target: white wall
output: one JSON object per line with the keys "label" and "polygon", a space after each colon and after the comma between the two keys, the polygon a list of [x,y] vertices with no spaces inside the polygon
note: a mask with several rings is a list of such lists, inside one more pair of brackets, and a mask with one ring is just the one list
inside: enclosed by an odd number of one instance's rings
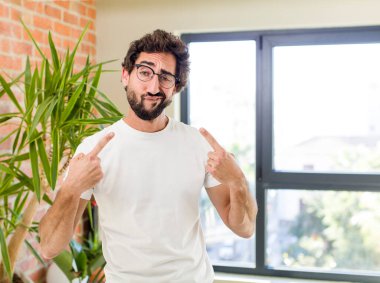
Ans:
{"label": "white wall", "polygon": [[[193,32],[227,31],[260,30],[302,28],[380,25],[380,0],[202,0],[97,0],[97,19],[96,23],[97,39],[97,62],[113,59],[119,59],[116,63],[109,64],[107,69],[121,70],[121,62],[127,51],[130,42],[155,29],[159,28],[176,33]],[[120,71],[116,73],[104,74],[100,83],[100,87],[119,107],[125,114],[127,107],[127,102],[120,81]],[[174,111],[172,105],[167,113],[172,116]]]}

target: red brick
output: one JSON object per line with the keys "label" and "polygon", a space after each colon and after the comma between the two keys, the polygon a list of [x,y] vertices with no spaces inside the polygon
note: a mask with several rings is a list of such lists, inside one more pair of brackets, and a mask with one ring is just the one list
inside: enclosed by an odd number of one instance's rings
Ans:
{"label": "red brick", "polygon": [[8,23],[4,21],[0,21],[0,33],[1,35],[12,36],[11,27],[12,26]]}
{"label": "red brick", "polygon": [[86,26],[89,20],[82,18],[80,18],[80,26],[83,28]]}
{"label": "red brick", "polygon": [[44,2],[38,2],[36,6],[36,10],[35,11],[40,14],[43,14],[45,10],[45,6]]}
{"label": "red brick", "polygon": [[64,12],[64,21],[68,23],[70,23],[74,25],[78,25],[79,21],[79,20],[78,16],[72,14],[67,12]]}
{"label": "red brick", "polygon": [[69,9],[70,7],[70,2],[68,1],[57,1],[53,2],[57,5],[58,5],[66,9]]}
{"label": "red brick", "polygon": [[91,30],[95,30],[94,20],[93,22],[93,20],[89,20],[84,18],[81,18],[80,21],[80,25],[83,29],[89,22],[89,29]]}
{"label": "red brick", "polygon": [[55,8],[51,6],[48,4],[46,4],[45,7],[45,13],[49,16],[56,18],[60,20],[62,19],[61,12],[61,10],[57,8]]}
{"label": "red brick", "polygon": [[48,30],[52,28],[52,21],[45,17],[35,16],[34,17],[34,26],[43,29],[48,29]]}
{"label": "red brick", "polygon": [[91,52],[91,46],[87,44],[83,43],[82,42],[80,49],[80,51],[84,52],[83,53],[87,55],[88,54]]}
{"label": "red brick", "polygon": [[14,8],[11,8],[11,19],[15,21],[20,21],[21,15],[21,11]]}
{"label": "red brick", "polygon": [[87,56],[77,56],[75,60],[75,63],[81,66],[84,66],[85,65],[87,60]]}
{"label": "red brick", "polygon": [[10,1],[12,4],[21,5],[21,0],[7,0]]}
{"label": "red brick", "polygon": [[65,49],[70,48],[68,49],[73,50],[74,46],[75,48],[76,42],[68,39],[64,40],[63,41],[63,46]]}
{"label": "red brick", "polygon": [[0,69],[8,69],[21,71],[22,61],[20,57],[15,57],[0,55],[0,64],[1,68]]}
{"label": "red brick", "polygon": [[[39,30],[30,30],[31,33],[33,37],[38,44],[46,44],[48,43],[48,39],[47,34]],[[23,39],[29,42],[31,39],[26,31],[24,29],[23,34]]]}
{"label": "red brick", "polygon": [[66,36],[70,36],[71,32],[71,28],[66,25],[56,22],[55,21],[54,27],[54,31],[56,31],[56,32]]}
{"label": "red brick", "polygon": [[50,51],[50,47],[45,46],[41,46],[40,48],[42,52],[45,56],[45,57],[50,58],[51,54]]}
{"label": "red brick", "polygon": [[7,38],[3,38],[0,42],[0,51],[3,53],[8,53],[10,50],[10,40]]}
{"label": "red brick", "polygon": [[87,10],[87,14],[86,12],[87,16],[88,16],[93,19],[97,18],[96,17],[96,9],[92,8],[89,8],[88,6]]}
{"label": "red brick", "polygon": [[78,11],[80,15],[85,16],[86,12],[86,7],[83,5],[78,3],[78,8],[77,12]]}
{"label": "red brick", "polygon": [[9,26],[10,24],[12,36],[18,39],[22,39],[22,31],[21,24],[15,23],[10,23]]}
{"label": "red brick", "polygon": [[93,20],[91,20],[89,25],[89,29],[94,31],[95,29],[95,25]]}
{"label": "red brick", "polygon": [[0,3],[0,17],[8,17],[9,13],[9,8],[4,5],[6,4]]}
{"label": "red brick", "polygon": [[37,10],[37,8],[38,2],[30,0],[25,0],[23,4],[23,8],[24,7],[28,9],[33,11]]}
{"label": "red brick", "polygon": [[3,96],[0,100],[0,114],[7,113],[11,112],[10,111],[10,104],[11,102],[7,99],[7,100],[3,98],[7,98],[9,97],[7,96]]}
{"label": "red brick", "polygon": [[21,54],[32,55],[32,45],[30,43],[18,42],[13,42],[12,45],[12,51],[16,54]]}
{"label": "red brick", "polygon": [[95,34],[91,32],[87,32],[85,39],[86,40],[87,40],[91,43],[95,45],[96,43],[96,38]]}
{"label": "red brick", "polygon": [[74,29],[72,29],[71,33],[72,31],[71,37],[76,39],[80,39],[79,38],[82,32],[82,30]]}

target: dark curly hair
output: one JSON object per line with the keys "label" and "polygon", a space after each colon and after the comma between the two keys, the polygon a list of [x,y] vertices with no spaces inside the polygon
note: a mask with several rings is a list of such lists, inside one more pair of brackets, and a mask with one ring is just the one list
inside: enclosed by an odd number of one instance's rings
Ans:
{"label": "dark curly hair", "polygon": [[189,67],[189,54],[188,49],[184,42],[176,36],[163,30],[158,29],[153,32],[145,35],[141,38],[132,42],[122,64],[124,69],[131,73],[136,60],[141,52],[154,53],[160,52],[173,54],[176,60],[176,77],[179,79],[176,83],[175,89],[177,93],[182,90],[186,85],[188,78],[190,68]]}

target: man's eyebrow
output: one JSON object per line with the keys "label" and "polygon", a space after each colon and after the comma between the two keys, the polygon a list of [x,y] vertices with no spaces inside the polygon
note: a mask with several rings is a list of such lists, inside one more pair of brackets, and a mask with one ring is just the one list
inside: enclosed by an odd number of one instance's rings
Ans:
{"label": "man's eyebrow", "polygon": [[[149,66],[153,66],[154,68],[155,64],[155,63],[150,61],[146,61],[144,60],[139,63],[140,64],[145,64]],[[164,69],[161,69],[161,73],[164,74],[168,74],[174,76],[175,76],[175,75],[168,71]]]}
{"label": "man's eyebrow", "polygon": [[141,61],[140,64],[145,64],[149,66],[155,66],[155,63],[154,62],[146,61]]}

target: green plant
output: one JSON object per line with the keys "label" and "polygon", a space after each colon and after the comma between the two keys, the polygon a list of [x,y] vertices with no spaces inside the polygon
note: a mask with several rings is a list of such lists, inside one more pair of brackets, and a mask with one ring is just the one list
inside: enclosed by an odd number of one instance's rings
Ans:
{"label": "green plant", "polygon": [[102,272],[106,263],[102,251],[102,245],[99,239],[98,232],[92,231],[86,239],[84,239],[82,244],[74,240],[71,240],[70,245],[70,252],[66,250],[63,251],[53,260],[71,282],[74,278],[78,278],[81,280],[90,278],[90,282],[95,283],[99,283],[104,281],[104,275]]}
{"label": "green plant", "polygon": [[[91,135],[99,130],[99,125],[112,124],[123,116],[111,101],[101,92],[97,88],[103,66],[106,62],[91,65],[89,58],[82,69],[75,72],[74,68],[76,51],[84,36],[88,27],[85,28],[73,50],[68,49],[63,59],[59,57],[55,45],[49,31],[48,39],[50,47],[51,59],[46,56],[41,50],[28,29],[22,21],[22,23],[42,58],[41,66],[32,68],[28,57],[26,61],[25,71],[15,78],[8,81],[0,74],[0,98],[7,96],[14,109],[0,115],[0,127],[11,127],[10,133],[0,139],[0,144],[12,144],[8,151],[0,153],[0,244],[1,250],[0,281],[12,280],[15,262],[20,249],[24,242],[42,263],[43,261],[35,250],[25,239],[28,232],[37,232],[37,223],[33,223],[34,216],[41,201],[52,203],[47,193],[56,188],[58,178],[64,171],[75,150],[84,137]],[[17,95],[22,95],[21,102]]]}

